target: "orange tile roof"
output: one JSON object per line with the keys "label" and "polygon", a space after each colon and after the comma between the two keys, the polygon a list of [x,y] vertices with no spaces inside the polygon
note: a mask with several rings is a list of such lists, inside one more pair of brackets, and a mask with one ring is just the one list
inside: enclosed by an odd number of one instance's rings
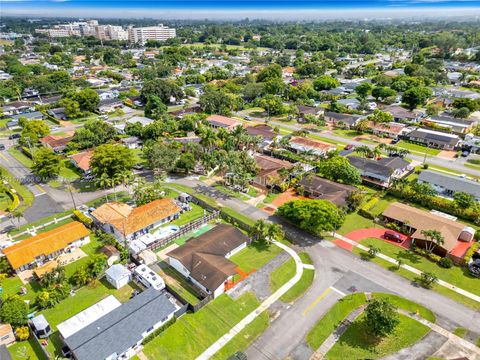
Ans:
{"label": "orange tile roof", "polygon": [[65,248],[71,243],[81,239],[89,235],[89,230],[80,222],[75,221],[51,230],[31,237],[2,250],[13,269],[17,269],[34,261],[36,257],[44,255],[45,256],[49,255]]}
{"label": "orange tile roof", "polygon": [[143,229],[150,225],[175,214],[181,211],[180,207],[171,199],[158,199],[144,205],[135,208],[123,203],[113,202],[105,203],[91,213],[99,221],[104,224],[110,224],[116,228],[120,233],[126,236],[135,232]]}
{"label": "orange tile roof", "polygon": [[233,127],[237,126],[241,124],[240,122],[232,118],[227,117],[220,115],[211,115],[206,118],[206,120],[214,124],[215,125],[223,125],[226,127]]}
{"label": "orange tile roof", "polygon": [[87,150],[89,151],[86,151],[71,155],[70,157],[76,164],[76,166],[85,171],[88,171],[90,168],[90,162],[93,155],[93,151],[91,150]]}
{"label": "orange tile roof", "polygon": [[11,325],[9,324],[0,324],[0,337],[1,337],[12,334],[13,330]]}

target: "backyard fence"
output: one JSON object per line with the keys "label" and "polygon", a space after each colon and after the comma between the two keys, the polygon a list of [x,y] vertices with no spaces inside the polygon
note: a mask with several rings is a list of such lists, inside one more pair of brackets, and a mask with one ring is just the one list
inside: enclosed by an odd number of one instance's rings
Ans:
{"label": "backyard fence", "polygon": [[166,245],[194,230],[198,229],[201,226],[219,217],[220,212],[218,210],[214,210],[213,212],[199,219],[193,221],[187,224],[180,227],[179,231],[176,232],[164,238],[156,240],[156,241],[148,245],[148,249],[153,251]]}

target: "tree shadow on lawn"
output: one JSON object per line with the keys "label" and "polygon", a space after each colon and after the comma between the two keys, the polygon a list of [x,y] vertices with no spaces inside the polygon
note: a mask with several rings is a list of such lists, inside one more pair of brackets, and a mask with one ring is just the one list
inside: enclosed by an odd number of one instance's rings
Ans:
{"label": "tree shadow on lawn", "polygon": [[374,336],[368,332],[366,322],[363,320],[358,320],[358,319],[352,323],[341,337],[338,342],[338,344],[344,346],[342,347],[358,348],[373,352],[376,352],[376,347],[382,340],[382,338]]}

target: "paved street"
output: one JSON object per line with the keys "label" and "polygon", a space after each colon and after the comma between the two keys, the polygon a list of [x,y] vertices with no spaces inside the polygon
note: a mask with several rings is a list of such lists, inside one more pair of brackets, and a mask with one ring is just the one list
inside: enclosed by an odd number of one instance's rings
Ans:
{"label": "paved street", "polygon": [[296,229],[275,216],[270,216],[264,212],[235,198],[230,197],[198,180],[185,178],[176,181],[214,198],[221,204],[232,208],[254,219],[267,218],[272,221],[281,223],[290,239],[298,246],[298,250],[307,251],[313,259],[316,275],[312,286],[304,295],[292,305],[283,307],[278,317],[247,351],[248,359],[283,359],[290,355],[300,359],[307,359],[311,352],[304,343],[305,336],[311,328],[342,295],[331,288],[332,287],[343,293],[370,291],[384,291],[397,294],[423,305],[435,312],[438,324],[450,330],[456,327],[464,327],[475,333],[480,335],[480,314],[475,311],[437,293],[423,288],[373,263],[364,261],[355,255],[315,236]]}

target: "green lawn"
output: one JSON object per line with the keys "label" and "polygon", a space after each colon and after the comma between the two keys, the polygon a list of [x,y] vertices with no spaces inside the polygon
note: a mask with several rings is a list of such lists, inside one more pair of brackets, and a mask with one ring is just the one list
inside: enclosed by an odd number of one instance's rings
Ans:
{"label": "green lawn", "polygon": [[[193,359],[197,357],[213,343],[226,333],[243,318],[257,307],[259,303],[253,293],[246,293],[236,301],[224,294],[218,297],[196,313],[189,313],[183,316],[175,323],[163,332],[152,341],[145,345],[143,352],[152,360],[157,359]],[[254,326],[246,329],[252,333],[259,333],[258,328],[264,329],[264,322],[255,322]],[[241,342],[245,341],[244,337]]]}
{"label": "green lawn", "polygon": [[404,315],[399,314],[400,321],[395,330],[394,333],[379,340],[375,340],[368,332],[362,315],[354,321],[333,347],[326,355],[326,359],[350,359],[354,360],[361,359],[373,359],[380,358],[398,351],[414,344],[424,337],[430,330],[428,327]]}
{"label": "green lawn", "polygon": [[337,327],[343,320],[346,317],[354,310],[360,306],[366,303],[366,296],[362,293],[356,293],[358,294],[349,295],[341,299],[331,307],[329,311],[317,322],[307,335],[306,340],[311,349],[317,350],[320,346]]}
{"label": "green lawn", "polygon": [[[294,258],[290,258],[270,273],[270,289],[273,294],[276,291],[295,275],[296,269]],[[286,303],[293,302],[306,292],[313,282],[315,271],[311,269],[304,269],[300,280],[281,297],[280,300]],[[307,253],[300,253],[299,255],[303,263],[308,264],[312,264],[312,260]]]}
{"label": "green lawn", "polygon": [[7,348],[14,360],[47,360],[38,343],[32,338],[27,341],[17,342]]}
{"label": "green lawn", "polygon": [[373,293],[373,297],[378,298],[387,299],[391,303],[397,307],[403,309],[412,313],[416,313],[423,318],[433,323],[437,322],[436,321],[436,316],[432,311],[425,307],[421,305],[409,300],[393,294],[383,293]]}
{"label": "green lawn", "polygon": [[231,355],[237,352],[246,350],[251,343],[268,328],[269,324],[269,317],[268,312],[264,311],[254,320],[249,324],[241,331],[228,343],[219,351],[215,355],[210,358],[216,360],[225,360]]}
{"label": "green lawn", "polygon": [[344,223],[341,227],[337,232],[342,235],[345,235],[352,231],[363,228],[379,227],[381,226],[376,224],[371,220],[363,217],[356,212],[354,212],[346,215]]}
{"label": "green lawn", "polygon": [[19,277],[16,275],[1,281],[1,285],[3,289],[3,296],[8,295],[13,295],[18,294],[22,287],[24,287],[27,289],[27,293],[21,296],[21,299],[24,300],[34,301],[36,297],[36,293],[40,290],[40,286],[37,281],[32,281],[26,284],[23,284]]}
{"label": "green lawn", "polygon": [[281,248],[275,245],[268,245],[256,242],[248,246],[244,249],[234,255],[229,259],[240,267],[242,271],[249,273],[248,272],[259,269],[266,264],[283,251]]}
{"label": "green lawn", "polygon": [[176,280],[177,284],[169,283],[169,286],[179,295],[190,304],[195,305],[200,302],[197,292],[193,286],[179,273],[172,267],[165,263],[160,263],[163,272],[172,278]]}
{"label": "green lawn", "polygon": [[[352,252],[363,258],[373,262],[413,282],[418,282],[418,276],[407,270],[402,268],[397,270],[397,266],[378,257],[372,259],[368,256],[367,252],[363,251],[356,247],[354,247]],[[480,303],[472,299],[466,297],[438,284],[433,284],[432,288],[431,290],[435,291],[458,302],[463,304],[475,310],[480,311]]]}
{"label": "green lawn", "polygon": [[197,205],[193,203],[188,204],[192,207],[192,210],[184,212],[185,213],[181,214],[179,218],[171,222],[171,224],[175,225],[180,226],[187,224],[193,221],[203,217],[204,213],[204,209],[198,205]]}
{"label": "green lawn", "polygon": [[380,249],[380,252],[395,259],[400,256],[405,264],[412,266],[424,272],[430,272],[435,273],[438,278],[477,295],[480,295],[479,279],[468,274],[468,269],[463,267],[455,266],[449,269],[440,267],[437,263],[430,260],[425,257],[378,239],[369,238],[361,241],[360,243],[366,246],[373,245]]}
{"label": "green lawn", "polygon": [[456,335],[462,338],[464,338],[468,331],[466,328],[462,328],[460,327],[458,328],[457,328],[452,332]]}
{"label": "green lawn", "polygon": [[21,184],[6,168],[0,167],[0,173],[3,178],[8,180],[8,182],[12,188],[16,191],[20,198],[21,202],[19,206],[17,207],[17,211],[23,212],[24,211],[31,206],[34,200],[34,194],[28,190],[28,188]]}
{"label": "green lawn", "polygon": [[423,154],[427,153],[427,155],[431,155],[435,156],[439,154],[441,150],[431,148],[417,144],[408,142],[404,140],[400,140],[396,145],[396,146],[418,153]]}
{"label": "green lawn", "polygon": [[8,152],[18,161],[23,165],[28,168],[31,168],[33,164],[33,163],[32,159],[28,157],[20,150],[15,147],[12,147],[8,149]]}

